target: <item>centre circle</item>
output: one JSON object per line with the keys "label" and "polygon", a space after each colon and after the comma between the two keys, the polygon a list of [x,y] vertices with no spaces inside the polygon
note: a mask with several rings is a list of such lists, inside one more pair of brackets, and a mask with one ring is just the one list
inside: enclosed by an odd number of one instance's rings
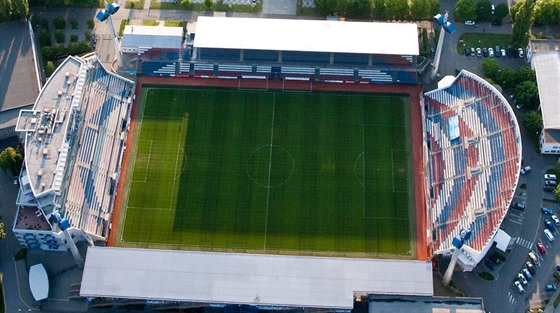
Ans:
{"label": "centre circle", "polygon": [[264,145],[252,151],[247,160],[246,165],[246,170],[249,177],[253,182],[262,187],[271,188],[281,186],[289,180],[294,170],[294,162],[293,158],[289,152],[280,146],[274,145]]}

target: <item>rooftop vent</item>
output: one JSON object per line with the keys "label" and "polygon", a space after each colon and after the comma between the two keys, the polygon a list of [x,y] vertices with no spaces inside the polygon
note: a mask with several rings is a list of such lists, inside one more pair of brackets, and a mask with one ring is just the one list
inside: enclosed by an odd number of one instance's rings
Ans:
{"label": "rooftop vent", "polygon": [[43,170],[41,169],[37,171],[37,176],[40,177],[43,175]]}

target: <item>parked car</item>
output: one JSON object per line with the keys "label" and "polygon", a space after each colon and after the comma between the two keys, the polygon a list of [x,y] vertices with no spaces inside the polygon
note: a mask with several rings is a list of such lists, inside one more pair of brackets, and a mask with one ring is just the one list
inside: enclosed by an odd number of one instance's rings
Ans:
{"label": "parked car", "polygon": [[486,263],[485,264],[488,268],[489,269],[492,271],[494,271],[497,267],[497,265],[495,263],[491,262],[488,260],[484,262]]}
{"label": "parked car", "polygon": [[489,49],[488,47],[488,56],[490,57],[494,57],[494,49],[490,47]]}
{"label": "parked car", "polygon": [[518,273],[517,278],[518,276],[518,280],[525,286],[528,285],[528,282],[524,275],[520,273]]}
{"label": "parked car", "polygon": [[556,180],[556,175],[554,174],[544,174],[544,179],[547,180]]}
{"label": "parked car", "polygon": [[476,53],[477,57],[481,57],[482,55],[482,50],[480,48],[476,48]]}
{"label": "parked car", "polygon": [[546,254],[547,252],[543,244],[539,242],[536,244],[538,249],[541,254]]}
{"label": "parked car", "polygon": [[475,26],[476,24],[476,22],[472,20],[468,20],[463,23],[467,26]]}
{"label": "parked car", "polygon": [[535,264],[539,261],[538,260],[535,253],[532,251],[531,250],[528,254],[528,256],[532,263]]}
{"label": "parked car", "polygon": [[525,276],[528,281],[531,281],[533,278],[529,271],[525,268],[523,268],[522,271],[523,275]]}
{"label": "parked car", "polygon": [[557,288],[558,287],[554,284],[548,284],[547,286],[546,284],[545,290],[548,292],[552,292],[556,290]]}
{"label": "parked car", "polygon": [[530,263],[532,262],[527,261],[525,265],[526,265],[527,269],[532,275],[536,274],[536,270],[534,266]]}
{"label": "parked car", "polygon": [[549,242],[553,242],[555,239],[550,230],[548,229],[544,229],[544,233],[546,238],[547,238]]}
{"label": "parked car", "polygon": [[471,51],[470,48],[469,48],[465,46],[464,48],[464,52],[465,56],[470,56]]}
{"label": "parked car", "polygon": [[515,286],[517,290],[520,294],[524,293],[524,291],[525,291],[520,282],[516,280],[514,283]]}
{"label": "parked car", "polygon": [[555,188],[552,186],[545,186],[544,185],[543,190],[547,192],[551,192],[554,191]]}
{"label": "parked car", "polygon": [[502,48],[501,50],[501,54],[502,58],[505,58],[507,54],[505,49]]}
{"label": "parked car", "polygon": [[555,229],[553,224],[549,219],[545,219],[544,221],[546,226],[550,231],[554,231],[554,229]]}
{"label": "parked car", "polygon": [[501,55],[501,50],[499,46],[496,46],[494,51],[495,55],[495,57],[500,57]]}
{"label": "parked car", "polygon": [[499,265],[503,262],[502,261],[498,256],[497,254],[492,254],[489,258],[491,261],[497,265]]}
{"label": "parked car", "polygon": [[523,175],[528,173],[533,169],[529,166],[526,166],[522,168],[520,172]]}
{"label": "parked car", "polygon": [[560,226],[560,219],[554,214],[550,216],[552,217],[551,218],[554,223],[556,226]]}
{"label": "parked car", "polygon": [[523,211],[525,210],[525,204],[517,202],[513,204],[513,208],[518,210]]}
{"label": "parked car", "polygon": [[555,187],[557,186],[557,182],[554,180],[546,180],[545,182],[545,186],[551,186]]}
{"label": "parked car", "polygon": [[507,52],[507,57],[510,58],[514,55],[514,51],[512,47],[508,47]]}
{"label": "parked car", "polygon": [[552,210],[546,207],[542,207],[542,211],[543,213],[552,215],[555,213]]}
{"label": "parked car", "polygon": [[519,58],[523,58],[524,57],[524,53],[522,48],[518,48],[518,54]]}
{"label": "parked car", "polygon": [[474,47],[471,47],[470,50],[470,55],[474,57],[475,55],[476,57],[476,51]]}
{"label": "parked car", "polygon": [[482,50],[482,53],[484,57],[488,57],[489,53],[488,54],[488,50],[485,46]]}
{"label": "parked car", "polygon": [[496,20],[492,21],[491,25],[494,26],[501,26],[502,24],[503,23],[499,20]]}

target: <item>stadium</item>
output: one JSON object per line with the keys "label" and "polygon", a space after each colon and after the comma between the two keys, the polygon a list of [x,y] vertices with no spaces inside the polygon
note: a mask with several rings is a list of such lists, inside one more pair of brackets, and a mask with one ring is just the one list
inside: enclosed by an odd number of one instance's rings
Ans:
{"label": "stadium", "polygon": [[[351,310],[355,302],[369,295],[433,295],[432,257],[453,251],[452,241],[462,229],[470,229],[473,235],[460,250],[459,263],[465,271],[475,267],[495,241],[500,249],[510,237],[498,229],[512,199],[522,161],[519,128],[508,103],[494,87],[475,75],[463,70],[450,85],[423,94],[419,79],[428,61],[418,56],[418,29],[416,24],[199,17],[195,34],[179,47],[139,47],[125,58],[135,63],[138,74],[135,95],[131,94],[132,82],[122,78],[122,87],[111,83],[100,97],[102,103],[121,106],[111,137],[119,138],[120,155],[98,181],[91,181],[73,171],[63,171],[62,182],[82,188],[96,186],[95,193],[85,193],[84,204],[106,195],[110,208],[83,206],[82,215],[95,209],[96,222],[87,223],[72,211],[66,197],[55,204],[69,224],[75,242],[82,239],[107,240],[108,247],[88,247],[80,295],[87,298],[140,299],[167,305],[248,305],[263,309],[316,309]],[[60,238],[58,248],[64,249],[62,231],[40,201],[29,201],[19,209],[44,218],[45,235],[13,225],[19,240],[30,248],[53,249],[51,236]],[[91,151],[92,138],[72,144],[78,156]],[[371,33],[370,41],[355,42],[345,33]],[[89,170],[93,160],[103,163],[106,158],[70,161]],[[81,115],[90,111],[89,104],[81,102]],[[59,68],[49,82],[66,75]],[[100,80],[86,70],[86,82]],[[35,169],[24,170],[21,180],[35,173]],[[103,90],[89,87],[82,96],[89,99],[93,90]],[[93,129],[106,129],[103,118]],[[79,130],[83,119],[74,119]],[[396,44],[391,38],[404,38]]]}

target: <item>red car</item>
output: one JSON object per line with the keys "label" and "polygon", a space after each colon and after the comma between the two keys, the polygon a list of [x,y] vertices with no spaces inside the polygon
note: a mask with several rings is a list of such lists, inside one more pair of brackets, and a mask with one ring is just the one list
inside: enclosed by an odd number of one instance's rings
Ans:
{"label": "red car", "polygon": [[539,243],[536,244],[538,249],[541,254],[546,254],[546,250],[543,244],[539,242]]}

